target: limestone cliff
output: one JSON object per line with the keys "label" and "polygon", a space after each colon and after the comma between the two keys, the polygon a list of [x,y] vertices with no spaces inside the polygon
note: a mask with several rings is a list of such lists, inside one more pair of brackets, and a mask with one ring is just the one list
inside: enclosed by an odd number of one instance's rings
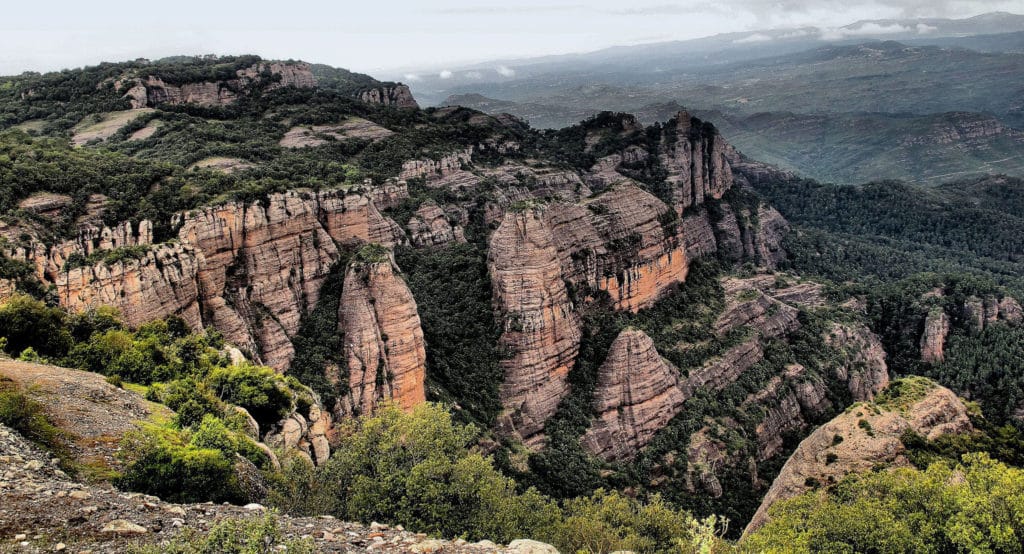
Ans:
{"label": "limestone cliff", "polygon": [[370,413],[381,401],[392,400],[405,410],[425,401],[425,345],[416,303],[392,260],[385,254],[382,259],[363,259],[357,254],[357,259],[350,264],[346,272],[339,310],[339,324],[345,336],[344,358],[348,375],[349,395],[340,400],[336,410],[341,415]]}
{"label": "limestone cliff", "polygon": [[632,457],[651,440],[656,432],[667,424],[681,409],[685,398],[679,386],[679,371],[660,357],[650,337],[637,329],[626,329],[620,333],[611,346],[607,358],[600,368],[593,403],[597,418],[583,438],[582,443],[587,450],[605,459],[616,460]]}
{"label": "limestone cliff", "polygon": [[505,413],[500,417],[499,426],[503,432],[521,437],[527,444],[535,446],[543,442],[542,432],[544,423],[554,412],[569,388],[567,377],[579,349],[580,323],[567,292],[555,240],[541,213],[534,210],[507,213],[500,226],[491,236],[488,263],[496,308],[503,330],[499,345],[509,353],[501,363],[505,378],[499,390]]}
{"label": "limestone cliff", "polygon": [[932,440],[942,435],[969,432],[973,430],[964,403],[951,391],[922,378],[913,378],[899,382],[899,391],[877,403],[857,404],[818,429],[802,441],[776,478],[745,532],[750,533],[768,521],[768,509],[777,501],[799,495],[816,485],[826,485],[837,482],[849,474],[875,470],[879,466],[889,467],[907,465],[904,446],[899,437],[908,429]]}

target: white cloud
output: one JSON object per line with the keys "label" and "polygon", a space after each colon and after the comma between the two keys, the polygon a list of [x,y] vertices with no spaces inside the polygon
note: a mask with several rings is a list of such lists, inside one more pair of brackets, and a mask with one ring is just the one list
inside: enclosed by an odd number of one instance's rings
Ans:
{"label": "white cloud", "polygon": [[890,24],[881,24],[872,22],[862,24],[855,28],[845,27],[841,28],[825,29],[820,33],[823,40],[837,40],[849,37],[855,37],[889,35],[904,33],[922,32],[919,29],[894,23]]}
{"label": "white cloud", "polygon": [[771,36],[761,33],[755,33],[739,39],[734,40],[733,43],[740,44],[751,43],[764,42],[773,40]]}
{"label": "white cloud", "polygon": [[403,75],[403,77],[406,81],[413,82],[417,82],[421,80],[422,79],[418,74],[412,73],[407,73]]}
{"label": "white cloud", "polygon": [[517,72],[513,69],[507,66],[503,65],[497,68],[496,70],[498,74],[504,77],[514,77]]}
{"label": "white cloud", "polygon": [[441,71],[440,70],[439,77],[442,79],[450,79],[453,75],[452,71],[446,69]]}
{"label": "white cloud", "polygon": [[939,30],[938,27],[928,25],[923,23],[919,23],[916,27],[918,34],[925,34]]}
{"label": "white cloud", "polygon": [[820,34],[820,31],[814,31],[807,29],[798,29],[793,31],[782,34],[777,37],[780,39],[785,39],[798,38],[812,35],[813,34]]}

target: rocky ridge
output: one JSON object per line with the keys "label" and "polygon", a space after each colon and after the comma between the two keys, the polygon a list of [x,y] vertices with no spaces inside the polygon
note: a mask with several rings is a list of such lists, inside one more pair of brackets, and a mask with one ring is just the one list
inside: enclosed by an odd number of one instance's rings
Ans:
{"label": "rocky ridge", "polygon": [[799,495],[817,485],[826,485],[837,482],[848,474],[870,471],[879,466],[890,467],[905,466],[909,463],[904,455],[905,448],[900,438],[905,431],[910,430],[931,440],[943,435],[969,432],[973,430],[965,405],[954,393],[925,379],[914,378],[901,382],[903,387],[915,389],[901,394],[896,398],[874,403],[858,403],[816,430],[802,442],[783,467],[745,531],[747,535],[768,521],[770,506],[780,500]]}

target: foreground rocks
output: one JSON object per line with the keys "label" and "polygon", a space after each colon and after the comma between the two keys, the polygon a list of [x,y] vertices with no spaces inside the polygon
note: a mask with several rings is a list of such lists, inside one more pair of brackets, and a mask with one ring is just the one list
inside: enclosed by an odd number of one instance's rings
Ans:
{"label": "foreground rocks", "polygon": [[[204,533],[226,518],[259,518],[267,512],[265,507],[254,503],[245,507],[211,504],[171,504],[147,495],[121,492],[108,487],[86,486],[75,482],[56,466],[56,462],[8,428],[0,425],[0,552],[127,552],[133,545],[166,543],[185,531]],[[377,524],[367,525],[339,521],[329,516],[298,518],[277,516],[285,540],[310,539],[316,552],[381,552],[385,553],[438,552],[457,554],[519,552],[557,553],[552,547],[532,541],[516,541],[508,549],[487,541],[472,543],[434,539],[395,527]]]}

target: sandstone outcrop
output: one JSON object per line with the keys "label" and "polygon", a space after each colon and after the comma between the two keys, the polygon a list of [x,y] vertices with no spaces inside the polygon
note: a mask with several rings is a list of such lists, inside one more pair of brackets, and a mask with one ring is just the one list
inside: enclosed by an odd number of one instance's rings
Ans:
{"label": "sandstone outcrop", "polygon": [[466,242],[463,229],[457,224],[453,226],[444,210],[431,200],[421,205],[410,220],[407,226],[412,244],[419,247],[443,245],[452,242]]}
{"label": "sandstone outcrop", "polygon": [[64,270],[71,255],[88,256],[95,253],[149,245],[152,241],[152,226],[145,220],[135,228],[127,223],[111,228],[82,230],[78,238],[47,249],[40,244],[10,250],[8,256],[35,264],[40,277],[55,284],[62,306],[74,311],[105,304],[120,309],[127,324],[135,327],[149,320],[173,314],[181,315],[196,330],[212,325],[223,333],[227,341],[251,352],[261,362],[283,370],[294,354],[290,339],[297,331],[302,314],[315,306],[322,282],[339,256],[338,245],[351,246],[370,242],[393,246],[407,242],[403,230],[381,214],[369,196],[333,191],[314,193],[294,191],[270,195],[265,202],[243,203],[233,202],[180,215],[175,223],[180,229],[176,242],[151,246],[144,253],[121,256],[117,262],[96,261]]}
{"label": "sandstone outcrop", "polygon": [[419,105],[414,98],[408,86],[403,84],[395,84],[393,85],[383,85],[375,88],[371,88],[360,92],[357,96],[360,100],[368,103],[401,108],[407,108],[418,109]]}
{"label": "sandstone outcrop", "polygon": [[857,404],[816,430],[802,442],[783,467],[745,531],[748,534],[767,522],[769,506],[780,500],[793,497],[811,489],[814,484],[826,485],[839,481],[848,474],[871,471],[880,466],[894,467],[909,464],[904,455],[905,448],[899,437],[906,431],[910,430],[931,440],[943,435],[969,432],[973,430],[965,405],[954,393],[929,381],[918,378],[912,378],[901,382],[901,389],[908,389],[895,398],[876,404]]}
{"label": "sandstone outcrop", "polygon": [[666,425],[681,409],[685,398],[679,386],[679,371],[660,357],[650,337],[637,329],[626,329],[620,333],[611,346],[607,358],[600,368],[593,404],[597,417],[581,441],[587,450],[607,460],[620,460],[632,457],[652,439],[655,433]]}
{"label": "sandstone outcrop", "polygon": [[661,143],[659,155],[668,173],[666,180],[672,191],[673,206],[681,216],[687,207],[703,205],[705,200],[718,199],[733,185],[732,169],[728,160],[734,151],[720,136],[712,126],[683,111],[678,113],[666,126]]}
{"label": "sandstone outcrop", "polygon": [[[301,62],[259,62],[249,67],[237,70],[235,78],[222,81],[173,84],[167,83],[159,77],[151,75],[144,78],[122,79],[115,83],[117,90],[126,90],[124,97],[129,100],[133,109],[138,109],[162,105],[195,104],[205,106],[221,106],[233,103],[242,95],[256,87],[268,91],[291,86],[299,88],[311,88],[317,85],[309,64]],[[264,76],[269,74],[273,77],[267,81]]]}
{"label": "sandstone outcrop", "polygon": [[268,446],[285,451],[296,450],[316,465],[321,465],[329,459],[331,451],[330,446],[330,439],[333,425],[331,412],[322,409],[316,402],[310,407],[308,418],[297,412],[293,412],[279,422],[266,432],[264,441]]}
{"label": "sandstone outcrop", "polygon": [[653,304],[686,278],[689,267],[684,244],[675,227],[663,223],[671,209],[649,193],[632,184],[622,184],[582,204],[554,203],[545,212],[544,217],[555,239],[566,277],[576,286],[608,292],[615,309],[637,311]]}
{"label": "sandstone outcrop", "polygon": [[350,264],[346,272],[339,310],[339,324],[345,336],[344,356],[348,377],[349,394],[340,400],[336,411],[341,415],[371,413],[380,402],[389,399],[405,410],[425,401],[425,345],[416,303],[393,262],[386,254],[381,259],[365,260],[357,259]]}
{"label": "sandstone outcrop", "polygon": [[500,431],[519,436],[529,445],[537,446],[543,442],[542,432],[544,423],[554,412],[569,388],[567,377],[578,352],[581,334],[579,318],[569,298],[554,238],[541,213],[534,209],[520,212],[509,212],[491,238],[488,261],[495,304],[503,331],[499,343],[509,356],[500,363],[506,377],[499,389],[504,411],[499,420]]}
{"label": "sandstone outcrop", "polygon": [[463,167],[472,164],[472,147],[463,150],[451,153],[436,159],[424,159],[410,160],[403,163],[401,171],[398,177],[399,180],[406,180],[418,178],[423,178],[429,183],[437,187],[439,182],[450,176],[463,173]]}
{"label": "sandstone outcrop", "polygon": [[950,319],[941,308],[935,308],[929,312],[925,322],[920,342],[921,360],[928,363],[940,363],[944,361],[945,355],[945,342],[950,330]]}
{"label": "sandstone outcrop", "polygon": [[879,338],[864,325],[834,323],[825,339],[827,344],[838,350],[842,357],[842,363],[834,368],[835,376],[841,381],[846,383],[854,401],[858,402],[869,401],[889,384],[888,368],[885,360],[886,354]]}

